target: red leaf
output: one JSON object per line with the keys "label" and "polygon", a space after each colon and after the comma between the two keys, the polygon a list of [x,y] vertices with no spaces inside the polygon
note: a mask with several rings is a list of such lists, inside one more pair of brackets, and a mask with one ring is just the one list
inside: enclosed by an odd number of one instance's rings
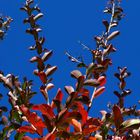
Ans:
{"label": "red leaf", "polygon": [[84,76],[80,76],[77,80],[76,86],[76,90],[79,91],[83,86],[85,78]]}
{"label": "red leaf", "polygon": [[72,119],[71,122],[72,126],[73,125],[76,132],[81,132],[82,130],[81,123],[76,120],[77,119]]}
{"label": "red leaf", "polygon": [[46,84],[47,80],[47,78],[45,72],[41,71],[38,73],[38,75],[43,84]]}
{"label": "red leaf", "polygon": [[20,133],[24,132],[28,132],[32,134],[36,133],[36,131],[33,127],[29,126],[22,126],[16,130]]}
{"label": "red leaf", "polygon": [[100,76],[98,79],[99,84],[100,82],[100,86],[103,86],[106,82],[106,77],[105,76]]}
{"label": "red leaf", "polygon": [[85,96],[89,96],[89,90],[85,89],[86,88],[81,88],[78,92]]}
{"label": "red leaf", "polygon": [[92,125],[101,126],[102,124],[101,120],[100,120],[96,118],[88,118],[86,124],[87,125]]}
{"label": "red leaf", "polygon": [[27,119],[36,127],[42,127],[42,128],[46,127],[44,123],[40,117],[39,117],[35,112],[31,113],[30,118]]}
{"label": "red leaf", "polygon": [[22,106],[21,104],[20,109],[22,112],[26,117],[29,123],[30,123],[36,128],[36,132],[40,135],[42,135],[43,131],[43,128],[47,127],[46,126],[43,122],[42,120],[35,112],[31,113],[28,108],[23,105]]}
{"label": "red leaf", "polygon": [[56,97],[53,99],[61,102],[63,97],[63,93],[62,93],[61,89],[58,89]]}
{"label": "red leaf", "polygon": [[63,93],[62,93],[61,89],[58,89],[57,93],[51,104],[51,107],[54,108],[56,107],[55,101],[59,101],[60,104],[61,102],[63,97]]}
{"label": "red leaf", "polygon": [[21,139],[24,140],[34,140],[28,136],[25,136]]}
{"label": "red leaf", "polygon": [[113,106],[114,122],[117,129],[118,128],[119,128],[121,124],[123,121],[123,119],[120,107],[116,105]]}
{"label": "red leaf", "polygon": [[91,136],[91,137],[88,138],[88,140],[98,140],[96,138]]}
{"label": "red leaf", "polygon": [[34,110],[38,110],[41,111],[43,115],[45,115],[50,119],[54,118],[55,116],[54,111],[53,113],[52,107],[46,104],[41,104],[39,105],[35,105],[31,108]]}
{"label": "red leaf", "polygon": [[103,87],[105,86],[101,87],[95,91],[94,95],[94,99],[95,98],[101,94],[105,91],[105,87]]}
{"label": "red leaf", "polygon": [[83,105],[79,102],[76,103],[76,104],[80,113],[82,117],[82,126],[85,122],[86,124],[86,122],[88,115],[87,111],[84,109]]}
{"label": "red leaf", "polygon": [[83,130],[84,134],[89,134],[93,132],[98,130],[102,124],[102,123],[99,119],[95,118],[88,118],[85,124],[85,128]]}
{"label": "red leaf", "polygon": [[83,133],[85,135],[87,135],[96,131],[99,129],[99,126],[91,125],[90,124],[88,128],[84,128]]}

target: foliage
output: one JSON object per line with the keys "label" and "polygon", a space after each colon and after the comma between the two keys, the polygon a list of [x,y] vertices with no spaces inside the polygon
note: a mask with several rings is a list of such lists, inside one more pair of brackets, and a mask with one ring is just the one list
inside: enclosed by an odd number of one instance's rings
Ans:
{"label": "foliage", "polygon": [[[131,94],[131,90],[126,88],[126,78],[130,76],[130,73],[128,72],[126,67],[122,68],[118,67],[119,72],[114,75],[119,81],[119,91],[114,91],[114,95],[118,97],[118,103],[109,105],[110,111],[108,112],[104,110],[100,111],[102,116],[101,118],[96,118],[89,116],[89,112],[92,108],[92,104],[95,99],[105,91],[106,77],[106,72],[112,63],[110,56],[111,53],[116,51],[116,49],[111,42],[115,38],[120,34],[120,31],[116,30],[119,22],[124,16],[123,11],[120,5],[122,1],[118,0],[110,0],[104,11],[105,14],[111,16],[110,21],[103,20],[103,24],[105,27],[105,31],[100,35],[94,37],[96,44],[96,48],[92,49],[88,48],[84,43],[79,43],[91,53],[92,59],[90,64],[85,64],[84,60],[81,61],[75,58],[67,52],[65,53],[71,61],[77,63],[77,69],[71,72],[71,77],[76,80],[75,88],[70,85],[64,87],[67,94],[66,100],[64,102],[63,94],[60,88],[51,102],[49,99],[49,91],[54,87],[52,75],[57,69],[57,67],[46,63],[53,53],[54,52],[43,47],[46,38],[39,34],[42,30],[37,21],[44,15],[39,8],[40,7],[34,6],[34,0],[26,0],[25,5],[20,9],[27,13],[27,18],[24,19],[24,24],[29,24],[29,28],[25,32],[33,36],[35,44],[28,48],[32,51],[36,51],[36,55],[30,59],[30,63],[36,63],[37,67],[34,71],[34,74],[39,78],[42,83],[40,86],[40,91],[47,102],[40,104],[35,104],[30,102],[30,99],[37,93],[32,90],[33,81],[23,77],[23,82],[20,82],[17,76],[10,74],[4,75],[4,73],[0,71],[0,82],[3,83],[4,87],[8,89],[9,102],[11,106],[11,109],[8,116],[3,116],[7,109],[4,105],[0,107],[0,113],[1,119],[0,124],[3,125],[3,129],[0,134],[0,140],[6,140],[10,139],[11,135],[15,134],[15,140],[56,140],[54,139],[67,140],[130,140],[134,139],[139,140],[140,126],[140,110],[137,109],[135,105],[129,108],[125,107],[125,97]],[[12,19],[8,16],[5,21],[1,16],[0,21],[0,38],[3,39],[5,31],[7,30]],[[39,138],[32,138],[27,135],[28,133],[37,134]],[[85,68],[85,72],[84,74],[78,69]],[[94,90],[91,97],[90,96],[91,88]],[[2,99],[2,93],[0,96]],[[47,131],[47,134],[43,133]]]}

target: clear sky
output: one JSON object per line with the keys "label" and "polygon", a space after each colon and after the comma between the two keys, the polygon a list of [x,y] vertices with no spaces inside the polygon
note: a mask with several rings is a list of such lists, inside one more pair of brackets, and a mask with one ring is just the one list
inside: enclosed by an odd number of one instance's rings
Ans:
{"label": "clear sky", "polygon": [[[93,39],[94,35],[100,35],[104,28],[102,24],[102,20],[106,17],[102,12],[106,4],[107,0],[58,0],[36,0],[39,5],[44,13],[44,17],[40,21],[41,26],[42,24],[43,33],[46,37],[47,42],[45,44],[48,49],[52,49],[54,53],[53,57],[48,62],[52,64],[58,66],[58,70],[53,76],[54,78],[55,88],[50,94],[51,98],[53,98],[58,87],[60,87],[64,92],[63,86],[67,85],[71,85],[72,79],[70,76],[70,71],[76,69],[76,66],[68,60],[64,53],[67,49],[73,56],[78,56],[83,55],[86,61],[90,62],[90,57],[88,51],[82,49],[82,47],[77,43],[79,40],[88,45],[91,49],[95,47],[95,43]],[[127,88],[132,89],[133,93],[127,99],[127,106],[132,105],[139,99],[140,82],[140,47],[139,43],[140,39],[140,17],[139,10],[140,0],[131,1],[123,0],[122,6],[126,15],[124,19],[119,23],[119,29],[121,32],[120,36],[118,36],[114,42],[115,47],[117,48],[117,52],[111,55],[113,61],[113,65],[109,69],[107,76],[107,86],[106,92],[97,98],[93,104],[93,108],[91,112],[91,116],[98,116],[100,109],[105,109],[108,102],[115,103],[117,98],[113,95],[113,90],[118,90],[117,85],[117,80],[113,75],[117,70],[117,66],[127,66],[132,75],[128,80]],[[0,70],[4,71],[5,74],[12,73],[19,76],[22,81],[22,77],[26,76],[30,79],[34,79],[35,90],[38,91],[40,83],[38,78],[33,75],[32,72],[37,67],[33,64],[30,64],[29,59],[35,54],[27,49],[29,46],[34,44],[33,39],[30,35],[25,34],[25,29],[29,26],[23,25],[22,21],[27,16],[21,11],[18,9],[24,4],[24,0],[16,1],[18,0],[1,0],[0,5],[0,13],[5,16],[11,16],[14,20],[11,25],[11,27],[3,41],[0,41]],[[38,101],[38,96],[42,95],[39,92],[32,102],[44,102],[44,100],[41,96]],[[6,96],[6,92],[1,87],[0,92],[5,92]],[[4,103],[3,101],[0,103]]]}

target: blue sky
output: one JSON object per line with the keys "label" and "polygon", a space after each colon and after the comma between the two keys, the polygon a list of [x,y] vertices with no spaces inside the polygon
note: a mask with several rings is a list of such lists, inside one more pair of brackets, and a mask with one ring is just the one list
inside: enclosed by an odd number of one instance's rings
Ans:
{"label": "blue sky", "polygon": [[[58,70],[53,76],[54,78],[55,88],[50,94],[51,98],[53,98],[58,87],[62,88],[66,85],[70,85],[73,81],[70,75],[70,71],[76,69],[76,66],[68,60],[64,53],[67,49],[73,56],[83,55],[86,61],[90,63],[90,59],[88,51],[82,49],[82,48],[77,42],[80,40],[94,50],[95,44],[93,37],[96,35],[100,35],[104,28],[101,21],[106,17],[102,12],[106,4],[107,0],[87,0],[89,1],[81,0],[46,0],[42,1],[36,0],[45,16],[40,21],[41,26],[42,24],[43,33],[46,37],[46,42],[45,46],[49,49],[53,49],[54,53],[53,57],[48,62],[52,64],[58,66]],[[128,106],[133,104],[139,99],[140,63],[139,64],[140,56],[139,34],[140,32],[140,18],[139,9],[140,1],[127,1],[123,0],[122,6],[126,15],[124,19],[119,23],[119,29],[121,32],[120,36],[115,39],[114,44],[117,49],[117,53],[115,53],[111,56],[113,60],[113,65],[109,68],[106,88],[106,92],[95,100],[91,114],[93,116],[98,116],[100,109],[105,109],[107,104],[109,101],[113,103],[117,101],[117,98],[113,94],[113,90],[118,90],[117,85],[117,81],[113,75],[117,70],[117,66],[127,66],[132,75],[128,80],[127,88],[131,88],[133,92],[131,96],[127,97],[126,101]],[[28,47],[34,43],[33,38],[29,35],[25,34],[25,29],[29,26],[23,25],[22,21],[27,16],[21,11],[18,9],[24,4],[24,0],[19,1],[15,0],[10,1],[8,0],[1,0],[0,9],[0,13],[6,16],[8,15],[12,17],[14,20],[11,25],[11,27],[3,41],[0,41],[0,69],[6,73],[4,74],[12,73],[19,76],[21,80],[25,75],[30,79],[34,80],[35,89],[38,90],[40,84],[39,79],[32,74],[33,70],[37,67],[33,64],[30,64],[29,59],[36,54],[28,50]],[[34,98],[33,102],[38,102],[38,97],[40,93],[38,93],[37,97]],[[41,96],[39,102],[43,102],[44,100]],[[1,87],[0,92],[4,93]]]}

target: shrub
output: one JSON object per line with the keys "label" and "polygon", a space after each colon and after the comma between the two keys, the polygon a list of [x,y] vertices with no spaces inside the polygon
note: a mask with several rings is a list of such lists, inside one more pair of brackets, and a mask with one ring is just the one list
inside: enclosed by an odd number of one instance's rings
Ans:
{"label": "shrub", "polygon": [[[3,106],[0,107],[1,124],[3,128],[0,134],[0,140],[9,140],[14,133],[15,140],[53,140],[57,139],[64,140],[130,140],[134,139],[139,140],[140,126],[140,112],[135,105],[128,108],[125,105],[125,97],[131,94],[131,90],[126,88],[126,78],[130,76],[130,72],[128,72],[126,67],[118,67],[119,72],[114,74],[119,81],[119,86],[118,84],[119,91],[114,91],[114,95],[119,99],[115,104],[109,104],[110,111],[106,111],[104,110],[100,111],[102,116],[97,118],[89,116],[89,112],[92,108],[93,100],[105,92],[106,77],[107,77],[106,73],[109,67],[113,63],[110,54],[117,50],[111,42],[114,39],[120,34],[120,31],[116,30],[119,22],[124,16],[120,0],[110,0],[104,11],[104,13],[110,16],[110,21],[104,19],[102,22],[105,27],[105,31],[100,35],[94,37],[96,44],[96,48],[91,49],[84,44],[79,42],[84,48],[88,50],[92,57],[90,64],[87,64],[82,60],[77,59],[67,52],[65,53],[71,61],[77,63],[77,68],[70,73],[72,78],[74,78],[76,82],[74,88],[70,85],[64,87],[67,96],[64,100],[64,94],[61,89],[58,89],[55,97],[50,102],[49,96],[49,92],[54,86],[52,77],[53,73],[57,70],[57,66],[53,66],[46,61],[53,55],[53,51],[49,50],[44,47],[45,37],[39,34],[42,30],[37,21],[42,18],[43,14],[38,6],[34,6],[34,0],[26,0],[25,5],[20,9],[27,13],[27,18],[24,19],[24,24],[28,24],[29,26],[25,33],[32,35],[34,39],[34,45],[29,48],[32,51],[36,51],[36,55],[30,59],[30,63],[36,63],[37,67],[34,71],[34,73],[40,80],[42,84],[39,88],[46,102],[41,104],[36,104],[29,102],[33,96],[38,96],[32,89],[33,83],[34,81],[23,78],[23,82],[20,82],[17,76],[10,74],[5,75],[1,70],[0,75],[0,82],[9,90],[8,95],[11,108],[8,116],[4,116],[4,112],[7,112],[7,107]],[[0,38],[3,39],[5,34],[6,33],[13,18],[7,17],[6,18],[0,17]],[[39,138],[31,138],[31,136],[26,136],[30,133],[34,136],[35,133]],[[85,73],[83,74],[80,70],[80,68],[85,68]],[[0,96],[2,99],[2,93]],[[92,95],[89,93],[92,92]]]}

